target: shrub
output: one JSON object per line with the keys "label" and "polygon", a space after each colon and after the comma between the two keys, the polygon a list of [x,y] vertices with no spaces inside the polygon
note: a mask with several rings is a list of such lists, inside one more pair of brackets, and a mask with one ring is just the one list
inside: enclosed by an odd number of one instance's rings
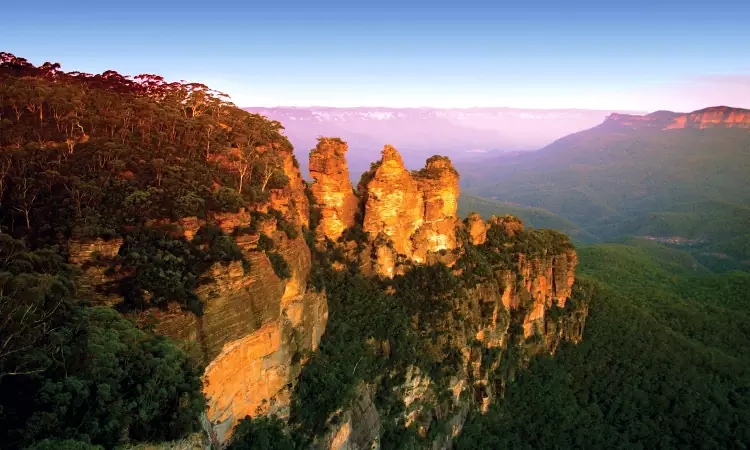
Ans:
{"label": "shrub", "polygon": [[261,233],[259,237],[258,245],[258,249],[264,251],[268,251],[273,250],[275,245],[273,239],[268,236],[264,233]]}
{"label": "shrub", "polygon": [[265,252],[270,261],[272,265],[275,274],[281,279],[287,279],[291,277],[291,273],[290,268],[287,262],[281,254],[274,252]]}

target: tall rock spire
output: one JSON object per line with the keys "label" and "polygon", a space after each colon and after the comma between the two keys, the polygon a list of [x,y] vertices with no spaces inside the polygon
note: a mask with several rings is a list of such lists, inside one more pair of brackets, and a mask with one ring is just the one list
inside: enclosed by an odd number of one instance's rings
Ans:
{"label": "tall rock spire", "polygon": [[357,199],[353,192],[345,156],[348,149],[347,143],[337,138],[319,138],[316,148],[310,151],[310,160],[309,165],[310,175],[315,181],[311,187],[313,196],[320,209],[321,219],[317,229],[319,237],[326,237],[334,241],[338,239],[344,230],[354,225],[356,212],[358,205]]}

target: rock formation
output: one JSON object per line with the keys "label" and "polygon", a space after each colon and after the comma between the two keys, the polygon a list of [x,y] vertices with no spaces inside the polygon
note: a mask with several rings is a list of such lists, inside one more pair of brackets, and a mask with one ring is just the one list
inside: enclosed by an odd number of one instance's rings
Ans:
{"label": "rock formation", "polygon": [[[561,340],[580,341],[587,311],[584,306],[562,314],[571,299],[577,255],[562,235],[551,235],[558,245],[539,244],[525,251],[529,232],[515,216],[493,217],[486,221],[474,213],[462,222],[457,219],[458,175],[448,158],[434,156],[419,171],[409,172],[395,148],[386,145],[379,161],[361,178],[357,197],[352,191],[345,158],[346,144],[338,139],[322,139],[310,154],[311,192],[322,217],[316,228],[317,237],[333,240],[334,250],[344,256],[332,266],[344,271],[354,263],[366,275],[390,277],[407,272],[414,265],[444,262],[459,276],[467,266],[455,263],[465,254],[487,252],[502,254],[501,262],[485,267],[482,277],[459,288],[462,301],[446,317],[461,317],[461,326],[448,337],[462,368],[446,382],[438,382],[415,366],[408,367],[400,383],[391,392],[407,407],[401,419],[423,436],[434,435],[432,449],[448,449],[473,407],[485,410],[502,392],[507,373],[498,381],[488,375],[499,367],[500,359],[491,357],[492,352],[508,352],[511,345],[526,358],[541,352],[553,352]],[[149,227],[168,227],[173,235],[191,239],[208,223],[231,235],[246,260],[213,264],[195,293],[206,302],[200,317],[173,304],[168,310],[151,309],[134,318],[141,323],[156,320],[156,331],[180,342],[187,351],[206,363],[202,389],[207,400],[206,425],[215,446],[224,444],[241,418],[263,414],[289,415],[291,396],[308,352],[317,350],[329,316],[325,293],[308,290],[314,256],[301,233],[293,237],[278,228],[282,216],[299,230],[309,223],[304,183],[292,159],[283,168],[290,180],[289,186],[272,192],[271,200],[252,211],[242,209],[234,213],[219,213],[204,219],[189,217],[173,223],[166,219],[147,222]],[[355,396],[326,435],[317,437],[315,447],[338,450],[377,449],[385,426],[379,414],[376,398],[380,388],[376,382],[357,386]],[[119,277],[106,271],[107,261],[115,262],[122,239],[70,242],[68,260],[83,267],[82,292],[112,304],[117,298],[103,296],[101,288]],[[274,250],[289,264],[291,277],[280,280],[267,254],[258,249],[261,233],[272,239]],[[338,242],[344,230],[360,228],[366,233],[351,233],[359,238]],[[387,341],[378,344],[378,352],[388,353],[391,344]],[[258,214],[272,208],[283,216]],[[439,407],[441,421],[433,421]],[[509,370],[522,366],[522,360]]]}
{"label": "rock formation", "polygon": [[485,243],[486,241],[487,224],[482,219],[480,215],[476,213],[471,213],[467,218],[466,228],[469,236],[469,240],[472,245],[480,245]]}
{"label": "rock formation", "polygon": [[[567,313],[560,313],[572,297],[577,254],[571,247],[542,247],[529,254],[520,253],[508,269],[496,269],[494,274],[466,290],[459,312],[465,325],[458,333],[449,337],[461,351],[462,369],[443,386],[415,366],[409,367],[401,384],[392,388],[395,396],[401,400],[406,408],[403,414],[404,425],[414,425],[420,436],[433,436],[429,449],[450,449],[455,436],[460,433],[469,411],[474,407],[484,411],[501,396],[506,381],[536,353],[553,353],[562,341],[580,342],[588,310],[585,304]],[[373,405],[375,385],[360,384],[354,401],[331,431],[320,439],[318,448],[341,450],[361,450],[379,448],[383,423],[373,411],[378,409]],[[488,232],[504,236],[509,241],[525,239],[522,222],[512,216],[494,217],[485,222],[477,215],[472,215],[464,223],[468,240],[481,243],[463,245],[488,245]],[[510,347],[515,347],[517,361],[506,362],[507,368],[500,371],[500,362],[509,358]],[[440,421],[435,423],[435,409],[440,409]],[[499,359],[491,356],[493,351],[501,353]],[[449,398],[441,397],[446,392],[453,393]]]}
{"label": "rock formation", "polygon": [[315,181],[311,186],[311,192],[320,209],[320,223],[317,230],[320,236],[336,241],[344,230],[354,225],[358,202],[353,192],[345,157],[347,150],[347,144],[339,139],[335,138],[320,138],[315,149],[311,150],[309,165],[310,175]]}
{"label": "rock formation", "polygon": [[705,129],[706,128],[750,128],[750,110],[723,106],[710,107],[687,114],[683,114],[675,117],[671,123],[666,126],[666,129],[689,128]]}
{"label": "rock formation", "polygon": [[679,113],[668,111],[659,111],[645,115],[635,115],[612,113],[601,126],[606,127],[621,127],[635,129],[651,128],[665,130],[690,128],[695,129],[718,128],[741,128],[750,129],[750,110],[723,106],[715,106],[688,113]]}
{"label": "rock formation", "polygon": [[427,263],[431,254],[454,249],[456,245],[455,229],[456,223],[457,199],[459,194],[458,175],[448,158],[437,156],[430,158],[424,168],[416,172],[408,172],[401,157],[394,147],[387,145],[382,152],[382,157],[362,178],[358,186],[359,202],[363,218],[362,229],[369,234],[371,247],[362,256],[361,265],[366,269],[383,276],[392,276],[396,273],[395,266],[397,261],[420,263]]}
{"label": "rock formation", "polygon": [[363,229],[373,237],[383,234],[392,241],[395,252],[410,258],[413,252],[413,246],[412,237],[424,222],[424,194],[418,183],[404,165],[402,158],[394,147],[387,145],[382,152],[382,157],[368,179],[361,181],[358,188],[364,208]]}

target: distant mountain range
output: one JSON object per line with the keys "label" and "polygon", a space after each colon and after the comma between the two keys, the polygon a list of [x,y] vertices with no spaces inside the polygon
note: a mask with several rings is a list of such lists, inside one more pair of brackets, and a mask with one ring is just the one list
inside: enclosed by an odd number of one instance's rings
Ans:
{"label": "distant mountain range", "polygon": [[631,129],[654,128],[665,130],[688,128],[697,129],[720,128],[750,128],[750,110],[723,106],[707,107],[690,113],[679,113],[668,111],[658,111],[645,115],[620,114],[616,113],[609,115],[604,123],[600,127],[614,129],[622,127]]}
{"label": "distant mountain range", "polygon": [[[489,157],[481,161],[466,161],[457,163],[463,190],[517,207],[542,208],[560,216],[600,239],[610,239],[626,235],[642,236],[656,241],[698,243],[704,247],[698,256],[702,263],[709,264],[708,257],[721,260],[709,262],[711,266],[750,267],[750,110],[722,106],[708,108],[688,113],[661,111],[643,116],[612,114],[599,126],[566,136],[540,150],[520,154]],[[738,261],[738,265],[730,265],[730,257]]]}
{"label": "distant mountain range", "polygon": [[[244,109],[281,122],[285,128],[285,133],[295,147],[299,161],[305,165],[309,149],[314,147],[318,136],[336,136],[349,143],[348,161],[352,177],[356,180],[382,148],[384,144],[391,144],[398,149],[408,167],[419,168],[426,158],[434,154],[441,154],[456,160],[471,160],[496,152],[521,151],[538,149],[565,135],[590,128],[600,123],[611,113],[625,114],[634,112],[617,111],[564,109],[556,110],[501,108],[472,108],[462,109],[365,107],[353,108],[311,107],[245,107]],[[308,171],[303,167],[303,175]]]}

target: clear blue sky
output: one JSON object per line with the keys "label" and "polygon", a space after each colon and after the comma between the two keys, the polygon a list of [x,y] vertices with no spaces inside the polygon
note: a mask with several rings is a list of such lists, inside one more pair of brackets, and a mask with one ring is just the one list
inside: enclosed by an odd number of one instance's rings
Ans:
{"label": "clear blue sky", "polygon": [[314,105],[347,106],[426,106],[449,107],[492,106],[653,110],[657,109],[690,110],[717,104],[750,107],[750,0],[691,1],[636,0],[614,1],[395,1],[218,1],[192,2],[83,0],[67,2],[25,1],[5,1],[0,22],[0,48],[39,64],[47,60],[60,62],[66,70],[97,72],[113,68],[123,74],[158,73],[169,79],[200,81],[228,93],[239,106]]}

